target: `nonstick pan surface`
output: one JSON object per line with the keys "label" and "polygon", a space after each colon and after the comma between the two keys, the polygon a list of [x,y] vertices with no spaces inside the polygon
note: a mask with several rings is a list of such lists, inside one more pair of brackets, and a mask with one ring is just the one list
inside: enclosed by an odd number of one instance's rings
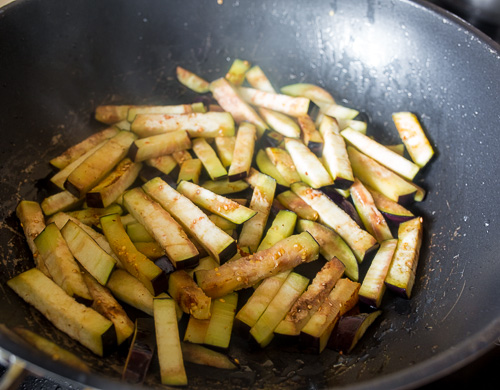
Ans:
{"label": "nonstick pan surface", "polygon": [[[52,373],[87,385],[109,389],[117,386],[124,360],[123,350],[101,360],[51,326],[41,315],[15,295],[4,283],[10,278],[34,265],[13,210],[21,199],[42,200],[48,193],[46,182],[52,172],[47,161],[101,127],[91,116],[98,104],[168,104],[190,102],[196,97],[175,81],[175,67],[179,64],[210,80],[223,76],[234,58],[243,58],[261,66],[276,87],[299,82],[315,83],[329,90],[340,103],[364,112],[369,120],[369,132],[381,141],[395,144],[398,140],[390,115],[399,110],[416,112],[437,152],[433,160],[416,181],[429,192],[425,201],[411,207],[425,219],[425,237],[411,301],[386,293],[382,317],[372,326],[352,354],[342,356],[329,350],[319,356],[300,354],[290,348],[271,346],[263,351],[252,347],[242,336],[234,337],[229,353],[241,360],[242,370],[232,374],[188,366],[192,387],[316,388],[333,387],[384,389],[417,387],[469,363],[494,346],[500,334],[500,302],[498,295],[500,268],[500,210],[498,204],[500,161],[500,52],[495,43],[460,20],[420,1],[248,1],[130,0],[86,1],[20,0],[0,9],[0,145],[1,281],[0,321],[8,326],[26,326],[72,350],[89,363],[95,373],[87,375],[47,359],[1,334],[0,347]],[[158,366],[155,362],[145,385],[159,388]]]}

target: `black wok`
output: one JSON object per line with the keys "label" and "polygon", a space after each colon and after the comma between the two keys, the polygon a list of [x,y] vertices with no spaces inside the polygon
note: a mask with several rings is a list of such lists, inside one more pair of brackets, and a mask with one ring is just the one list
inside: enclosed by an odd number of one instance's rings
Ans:
{"label": "black wok", "polygon": [[[265,1],[217,0],[83,1],[18,1],[0,10],[0,125],[2,140],[0,144],[1,282],[0,323],[26,326],[76,352],[93,367],[95,374],[85,374],[49,360],[1,334],[0,346],[39,368],[84,384],[105,389],[115,388],[124,359],[120,352],[100,360],[55,329],[39,313],[25,304],[4,283],[33,264],[13,211],[19,199],[41,199],[48,194],[45,183],[51,171],[46,161],[100,127],[90,116],[97,105],[136,103],[167,104],[192,101],[195,96],[185,91],[174,78],[174,69],[179,64],[211,80],[223,75],[234,58],[245,58],[262,67],[276,87],[298,82],[317,83],[330,91],[341,103],[364,111],[370,121],[370,132],[383,141],[398,142],[390,117],[393,111],[408,110],[418,114],[438,154],[416,181],[428,190],[427,200],[412,209],[424,216],[426,232],[412,300],[407,300],[386,294],[383,316],[368,332],[358,347],[347,357],[328,350],[320,356],[300,355],[289,349],[251,350],[241,337],[234,337],[231,350],[248,369],[235,375],[188,367],[193,387],[235,386],[316,388],[333,387],[384,389],[416,387],[458,369],[494,347],[500,335],[500,302],[498,295],[500,268],[500,209],[498,205],[500,162],[500,47],[464,22],[420,1]],[[158,383],[158,368],[155,364],[146,385]]]}

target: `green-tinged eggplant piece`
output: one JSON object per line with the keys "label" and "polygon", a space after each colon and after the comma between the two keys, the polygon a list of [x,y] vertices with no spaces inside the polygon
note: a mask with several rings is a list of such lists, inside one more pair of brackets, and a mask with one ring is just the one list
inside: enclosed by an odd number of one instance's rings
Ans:
{"label": "green-tinged eggplant piece", "polygon": [[228,112],[207,112],[205,113],[192,113],[181,115],[143,114],[138,114],[135,118],[131,125],[131,130],[141,138],[147,138],[158,135],[164,135],[178,131],[186,131],[191,138],[211,138],[219,136],[231,136],[235,135],[235,127],[233,118]]}
{"label": "green-tinged eggplant piece", "polygon": [[42,258],[52,280],[57,284],[70,296],[82,303],[89,305],[93,302],[93,298],[84,280],[79,266],[59,229],[55,223],[50,223],[45,228],[34,240],[39,256]]}
{"label": "green-tinged eggplant piece", "polygon": [[378,246],[376,239],[367,232],[361,229],[357,223],[345,212],[338,206],[327,196],[321,191],[311,188],[303,183],[294,183],[291,188],[293,192],[300,197],[314,209],[318,212],[320,222],[328,226],[341,236],[351,249],[359,262],[363,260],[366,254]]}
{"label": "green-tinged eggplant piece", "polygon": [[301,141],[296,139],[286,138],[285,141],[285,147],[288,152],[299,175],[302,182],[306,183],[313,188],[318,188],[331,186],[335,183],[332,178],[317,156]]}
{"label": "green-tinged eggplant piece", "polygon": [[314,122],[309,115],[305,114],[298,117],[297,120],[301,130],[301,137],[303,142],[313,153],[319,157],[323,156],[322,155],[323,147],[323,139],[321,135],[316,127]]}
{"label": "green-tinged eggplant piece", "polygon": [[217,194],[193,183],[183,181],[178,184],[177,191],[185,196],[198,206],[206,210],[224,218],[229,221],[235,224],[241,224],[253,217],[257,212],[247,207],[241,205],[226,197]]}
{"label": "green-tinged eggplant piece", "polygon": [[261,347],[267,346],[273,338],[273,331],[286,315],[293,305],[302,294],[309,283],[309,279],[295,272],[291,272],[287,277],[283,284],[255,324],[250,330],[250,334]]}
{"label": "green-tinged eggplant piece", "polygon": [[55,167],[59,169],[64,169],[68,165],[83,155],[87,152],[103,142],[114,136],[118,133],[118,129],[111,127],[106,129],[99,132],[93,134],[82,141],[72,146],[65,151],[60,155],[50,160],[50,164]]}
{"label": "green-tinged eggplant piece", "polygon": [[137,318],[135,322],[134,333],[121,378],[126,382],[136,384],[143,383],[147,373],[156,348],[156,338],[153,318]]}
{"label": "green-tinged eggplant piece", "polygon": [[135,163],[125,157],[106,178],[86,194],[86,202],[89,207],[102,208],[108,207],[110,205],[129,187],[134,183],[142,167],[142,163]]}
{"label": "green-tinged eggplant piece", "polygon": [[38,250],[34,241],[34,239],[46,228],[45,219],[43,212],[39,203],[34,201],[21,200],[16,207],[16,215],[19,220],[25,236],[28,246],[31,250],[36,267],[42,271],[46,275],[50,277],[50,274],[46,266],[42,257],[38,256]]}
{"label": "green-tinged eggplant piece", "polygon": [[253,159],[256,137],[256,127],[248,122],[240,123],[236,137],[235,146],[232,159],[231,164],[228,170],[228,177],[229,181],[235,181],[243,179],[248,176]]}
{"label": "green-tinged eggplant piece", "polygon": [[95,226],[99,225],[100,221],[100,217],[111,214],[116,214],[120,215],[123,214],[123,210],[121,206],[115,203],[103,208],[88,207],[83,209],[68,211],[65,214],[72,218],[77,220],[86,225],[91,226]]}
{"label": "green-tinged eggplant piece", "polygon": [[398,243],[395,251],[394,256],[387,275],[385,281],[386,286],[391,290],[406,298],[410,298],[415,279],[416,270],[418,263],[422,241],[423,231],[423,218],[418,217],[400,224],[398,231]]}
{"label": "green-tinged eggplant piece", "polygon": [[[150,235],[146,228],[138,222],[134,222],[124,226],[127,234],[132,242],[154,242],[154,237]],[[123,221],[122,224],[123,226]]]}
{"label": "green-tinged eggplant piece", "polygon": [[372,195],[362,183],[356,178],[353,184],[350,188],[350,192],[353,202],[366,230],[380,243],[393,238],[391,231],[385,219],[375,205]]}
{"label": "green-tinged eggplant piece", "polygon": [[37,349],[50,357],[54,360],[62,362],[79,370],[89,373],[90,369],[86,363],[74,354],[51,341],[27,329],[20,327],[16,327],[12,330],[24,340]]}
{"label": "green-tinged eggplant piece", "polygon": [[226,355],[222,353],[213,350],[197,344],[182,342],[181,345],[183,357],[186,362],[223,369],[233,370],[237,369],[237,365]]}
{"label": "green-tinged eggplant piece", "polygon": [[370,325],[380,316],[381,312],[382,311],[378,310],[370,313],[361,313],[353,316],[347,315],[342,317],[338,322],[330,337],[328,344],[328,347],[345,354],[350,353],[367,330]]}
{"label": "green-tinged eggplant piece", "polygon": [[341,316],[353,308],[358,303],[358,291],[360,287],[359,283],[353,282],[346,278],[340,278],[337,282],[326,300],[324,301],[302,329],[300,335],[300,342],[303,348],[317,353],[321,353],[327,345],[329,339],[334,327]]}
{"label": "green-tinged eggplant piece", "polygon": [[32,305],[39,311],[57,328],[79,342],[99,356],[103,356],[116,346],[116,335],[113,323],[94,310],[79,303],[67,294],[63,289],[37,269],[33,268],[18,275],[7,281],[7,285],[28,303]]}
{"label": "green-tinged eggplant piece", "polygon": [[153,300],[154,296],[150,293],[143,283],[124,270],[116,269],[111,274],[106,287],[110,289],[114,296],[119,300],[153,317]]}
{"label": "green-tinged eggplant piece", "polygon": [[318,213],[304,201],[298,196],[290,190],[282,192],[276,196],[277,200],[286,208],[296,213],[299,218],[315,221],[318,219]]}
{"label": "green-tinged eggplant piece", "polygon": [[[151,241],[147,242],[133,242],[136,249],[148,258],[154,261],[166,255],[165,250],[155,241]],[[195,246],[199,252],[199,248],[195,245]]]}
{"label": "green-tinged eggplant piece", "polygon": [[225,112],[229,112],[234,119],[238,124],[244,121],[247,121],[253,124],[257,127],[258,135],[260,137],[268,127],[266,123],[259,116],[254,109],[241,98],[238,92],[233,85],[224,78],[220,78],[210,83],[210,89],[215,99]]}
{"label": "green-tinged eggplant piece", "polygon": [[252,252],[256,251],[263,235],[271,209],[276,189],[276,181],[272,178],[253,169],[251,169],[250,175],[245,179],[253,188],[253,192],[249,207],[258,213],[243,224],[238,241],[240,247],[248,247]]}
{"label": "green-tinged eggplant piece", "polygon": [[168,286],[168,279],[166,274],[152,261],[136,249],[133,242],[129,238],[118,214],[112,214],[101,217],[101,224],[103,232],[115,254],[120,258],[121,263],[128,272],[142,282],[151,293],[155,296],[167,290]]}
{"label": "green-tinged eggplant piece", "polygon": [[69,220],[60,231],[73,255],[84,268],[102,285],[106,285],[108,279],[116,264],[116,260],[97,244],[97,242],[84,230],[73,221]]}
{"label": "green-tinged eggplant piece", "polygon": [[398,239],[389,239],[382,242],[370,265],[370,266],[363,280],[359,293],[359,299],[368,305],[376,308],[380,307],[386,287],[384,283],[391,264],[396,247],[398,243]]}
{"label": "green-tinged eggplant piece", "polygon": [[205,320],[210,318],[210,314],[211,300],[196,283],[190,275],[184,270],[178,270],[170,274],[169,280],[168,293],[178,304],[183,311],[197,319]]}
{"label": "green-tinged eggplant piece", "polygon": [[257,251],[265,250],[271,247],[275,244],[283,239],[288,237],[292,235],[294,231],[297,219],[297,215],[293,212],[288,210],[280,210],[277,214],[272,223],[258,247]]}
{"label": "green-tinged eggplant piece", "polygon": [[292,183],[302,181],[296,167],[288,151],[277,147],[269,147],[265,149],[267,156],[270,161],[276,168],[286,182],[289,187]]}
{"label": "green-tinged eggplant piece", "polygon": [[215,145],[218,157],[223,165],[226,169],[230,167],[233,158],[236,141],[236,136],[223,137],[219,136],[214,138]]}
{"label": "green-tinged eggplant piece", "polygon": [[413,213],[398,203],[388,198],[384,195],[372,189],[367,187],[368,190],[372,196],[375,205],[380,212],[388,219],[398,224],[409,220],[414,218],[415,216]]}
{"label": "green-tinged eggplant piece", "polygon": [[[221,263],[232,257],[236,252],[236,243],[234,239],[215,225],[204,212],[199,209],[191,200],[172,188],[165,182],[159,178],[156,178],[146,183],[143,187],[146,193],[150,196],[174,217],[185,230],[191,235],[205,248],[207,252]],[[183,182],[188,185],[193,183]]]}
{"label": "green-tinged eggplant piece", "polygon": [[289,186],[289,181],[284,178],[279,171],[276,166],[272,163],[264,149],[259,149],[256,155],[256,164],[260,172],[269,176],[275,179],[277,183],[277,191],[280,188],[284,188],[280,192],[286,190]]}
{"label": "green-tinged eggplant piece", "polygon": [[324,143],[323,146],[322,162],[334,181],[334,186],[341,189],[347,189],[350,187],[354,180],[353,172],[347,151],[344,139],[339,133],[339,126],[336,120],[328,116],[324,116],[319,126],[319,131],[323,138]]}
{"label": "green-tinged eggplant piece", "polygon": [[65,190],[49,196],[43,199],[41,203],[41,207],[45,215],[48,216],[55,214],[59,212],[63,212],[74,208],[80,206],[83,202],[84,197],[80,198],[76,197],[70,192]]}
{"label": "green-tinged eggplant piece", "polygon": [[265,91],[269,92],[274,93],[276,92],[268,78],[263,71],[258,65],[253,65],[246,73],[246,79],[249,84],[254,88]]}
{"label": "green-tinged eggplant piece", "polygon": [[252,286],[263,279],[293,268],[302,263],[307,263],[316,260],[319,255],[319,246],[314,239],[309,233],[305,232],[300,234],[291,236],[278,242],[270,248],[236,260],[228,262],[213,270],[202,270],[197,272],[204,277],[199,282],[200,287],[204,290],[207,295],[214,298],[220,297],[234,291]]}
{"label": "green-tinged eggplant piece", "polygon": [[179,82],[188,88],[198,93],[206,93],[210,91],[209,87],[210,83],[202,78],[198,75],[190,71],[179,66],[176,66],[176,75]]}
{"label": "green-tinged eggplant piece", "polygon": [[296,97],[304,97],[309,99],[315,103],[322,102],[332,104],[336,103],[331,94],[321,87],[313,84],[305,83],[297,83],[288,85],[281,88],[281,92],[284,94]]}
{"label": "green-tinged eggplant piece", "polygon": [[148,167],[154,168],[165,175],[173,174],[174,170],[176,169],[178,165],[177,161],[172,157],[175,152],[170,155],[166,155],[153,158],[146,160],[145,163]]}
{"label": "green-tinged eggplant piece", "polygon": [[232,331],[238,300],[238,293],[233,292],[212,300],[210,320],[206,330],[204,341],[204,344],[220,349],[227,349],[230,343]]}
{"label": "green-tinged eggplant piece", "polygon": [[334,286],[344,273],[345,266],[336,258],[333,258],[327,262],[315,276],[311,283],[296,301],[281,321],[274,330],[275,333],[283,334],[292,336],[299,335],[301,330],[312,316],[319,308],[322,302],[327,298]]}
{"label": "green-tinged eggplant piece", "polygon": [[259,107],[259,114],[265,121],[269,126],[272,129],[276,132],[286,137],[295,138],[299,138],[301,134],[301,130],[299,126],[295,120],[291,117],[285,114],[262,107]]}
{"label": "green-tinged eggplant piece", "polygon": [[419,171],[420,167],[407,159],[396,153],[369,137],[355,130],[349,128],[342,131],[341,135],[346,139],[349,144],[353,146],[361,152],[370,157],[382,165],[409,180],[413,180],[413,179]]}
{"label": "green-tinged eggplant piece", "polygon": [[108,288],[102,285],[98,282],[89,274],[85,272],[83,276],[93,299],[92,308],[112,322],[114,325],[117,337],[117,344],[120,345],[127,340],[128,340],[134,331],[134,324],[130,319],[125,311],[117,301]]}
{"label": "green-tinged eggplant piece", "polygon": [[198,261],[199,257],[199,253],[195,246],[189,239],[183,229],[165,209],[151,198],[140,188],[135,188],[127,191],[124,195],[124,205],[129,212],[135,217],[137,221],[144,225],[149,233],[165,251],[176,268],[183,268],[195,265]]}
{"label": "green-tinged eggplant piece", "polygon": [[227,177],[227,171],[221,162],[216,153],[209,143],[203,138],[197,138],[192,141],[193,146],[192,148],[197,157],[202,163],[205,169],[212,180],[219,180]]}
{"label": "green-tinged eggplant piece", "polygon": [[157,348],[160,369],[161,383],[164,385],[178,386],[187,385],[187,378],[182,355],[181,344],[176,316],[176,310],[174,300],[170,298],[154,298],[154,318]]}
{"label": "green-tinged eggplant piece", "polygon": [[239,87],[238,92],[244,101],[258,107],[262,107],[286,114],[295,117],[307,114],[309,107],[310,100],[302,97],[290,97],[290,96],[277,93],[272,93],[252,88],[243,87]]}
{"label": "green-tinged eggplant piece", "polygon": [[420,167],[424,167],[434,155],[434,151],[418,119],[415,114],[408,112],[397,112],[392,115],[393,120],[400,136],[412,160]]}
{"label": "green-tinged eggplant piece", "polygon": [[193,112],[192,106],[188,104],[178,104],[180,105],[148,106],[137,106],[131,107],[128,111],[127,116],[127,120],[130,124],[133,122],[137,115],[159,114],[160,115],[177,115],[188,114]]}
{"label": "green-tinged eggplant piece", "polygon": [[226,179],[222,180],[214,181],[213,180],[205,181],[201,186],[217,194],[221,195],[225,195],[239,193],[248,189],[250,185],[246,181],[242,180],[230,182]]}
{"label": "green-tinged eggplant piece", "polygon": [[238,59],[234,60],[224,78],[229,81],[232,85],[238,86],[242,84],[245,79],[246,72],[250,69],[251,65],[249,61]]}
{"label": "green-tinged eggplant piece", "polygon": [[168,133],[151,136],[135,140],[131,145],[128,156],[133,162],[139,162],[170,154],[174,152],[191,148],[191,140],[188,134],[185,130],[179,130]]}
{"label": "green-tinged eggplant piece", "polygon": [[345,266],[345,275],[354,281],[358,281],[359,273],[358,263],[352,251],[342,238],[332,229],[319,223],[303,219],[299,219],[297,223],[297,231],[300,232],[306,231],[310,233],[318,243],[320,246],[320,253],[325,259],[330,260],[337,257]]}
{"label": "green-tinged eggplant piece", "polygon": [[198,184],[199,182],[203,167],[201,160],[197,159],[191,159],[183,162],[180,166],[179,175],[178,173],[177,183],[178,183],[184,180],[193,183]]}
{"label": "green-tinged eggplant piece", "polygon": [[120,131],[114,137],[110,138],[107,142],[84,161],[70,174],[64,184],[65,188],[76,197],[81,198],[90,190],[98,184],[105,176],[109,174],[112,170],[127,154],[136,137],[133,133],[126,131]]}

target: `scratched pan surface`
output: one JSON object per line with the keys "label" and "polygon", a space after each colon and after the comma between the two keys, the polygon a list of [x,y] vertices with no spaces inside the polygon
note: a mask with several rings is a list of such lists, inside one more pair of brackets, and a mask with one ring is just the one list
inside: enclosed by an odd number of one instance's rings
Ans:
{"label": "scratched pan surface", "polygon": [[[499,336],[500,302],[498,295],[500,268],[500,210],[497,201],[499,191],[500,151],[500,60],[498,46],[460,21],[416,1],[251,1],[225,0],[222,5],[215,1],[70,1],[17,1],[0,10],[0,127],[2,136],[0,145],[1,285],[0,321],[10,326],[20,325],[33,329],[73,350],[92,366],[94,374],[84,374],[45,359],[1,334],[0,345],[44,370],[79,383],[107,389],[116,388],[124,358],[124,350],[100,360],[58,331],[4,285],[8,279],[33,265],[13,211],[19,199],[41,200],[48,193],[44,184],[51,171],[46,161],[101,127],[91,119],[95,105],[136,103],[167,104],[192,101],[195,96],[182,89],[173,76],[175,67],[179,64],[211,80],[223,75],[234,58],[245,58],[262,67],[276,87],[298,82],[316,83],[328,89],[339,102],[365,112],[370,121],[370,133],[386,142],[398,142],[390,117],[393,111],[408,110],[418,114],[438,154],[416,181],[428,190],[427,200],[412,209],[424,216],[426,230],[413,296],[409,301],[387,294],[383,305],[384,313],[349,357],[327,350],[320,356],[298,354],[294,349],[272,346],[260,352],[239,335],[234,337],[229,353],[239,358],[244,368],[231,374],[187,366],[192,387],[319,388],[327,387],[380,388],[414,387],[437,378],[464,365],[491,348]],[[146,386],[158,386],[158,366],[154,363]]]}

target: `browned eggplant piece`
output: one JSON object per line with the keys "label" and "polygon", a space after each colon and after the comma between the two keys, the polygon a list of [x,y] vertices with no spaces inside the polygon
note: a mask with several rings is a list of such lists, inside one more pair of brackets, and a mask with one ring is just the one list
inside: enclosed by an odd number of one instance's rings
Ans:
{"label": "browned eggplant piece", "polygon": [[122,379],[127,382],[137,384],[143,382],[146,376],[156,348],[156,343],[154,323],[154,318],[137,318],[135,322],[135,329],[133,337],[122,374]]}
{"label": "browned eggplant piece", "polygon": [[139,162],[166,155],[168,155],[174,152],[191,148],[191,140],[188,134],[184,129],[172,132],[148,137],[135,140],[131,145],[128,156],[133,162]]}
{"label": "browned eggplant piece", "polygon": [[203,320],[211,318],[210,317],[211,298],[207,297],[201,288],[196,284],[191,276],[184,270],[178,270],[170,274],[168,291],[169,295],[178,303],[183,312],[190,314],[195,318]]}
{"label": "browned eggplant piece", "polygon": [[234,181],[243,179],[248,176],[253,159],[256,136],[256,127],[252,124],[244,122],[239,126],[236,138],[233,156],[231,164],[228,170],[228,177],[229,181]]}
{"label": "browned eggplant piece", "polygon": [[380,310],[369,313],[362,313],[350,316],[348,315],[341,317],[332,333],[328,342],[328,347],[343,353],[350,353],[364,334],[370,325],[372,325],[376,318],[381,315],[381,311]]}
{"label": "browned eggplant piece", "polygon": [[413,213],[398,203],[388,198],[379,192],[367,187],[371,194],[376,207],[386,218],[398,224],[409,220],[414,218],[415,216]]}
{"label": "browned eggplant piece", "polygon": [[209,87],[210,83],[202,78],[196,74],[190,71],[179,66],[177,66],[176,71],[176,75],[179,82],[190,89],[198,93],[206,93],[210,91]]}
{"label": "browned eggplant piece", "polygon": [[297,118],[298,123],[302,132],[302,140],[305,145],[316,155],[321,158],[323,149],[323,139],[321,135],[315,125],[314,122],[309,115],[302,115]]}
{"label": "browned eggplant piece", "polygon": [[136,117],[138,115],[159,114],[167,116],[170,115],[176,115],[189,114],[193,112],[192,106],[188,104],[180,104],[176,105],[164,105],[156,106],[158,105],[142,106],[134,106],[129,108],[127,115],[127,122],[132,123]]}
{"label": "browned eggplant piece", "polygon": [[295,117],[307,114],[309,108],[310,100],[302,97],[290,97],[290,96],[277,93],[273,93],[245,87],[239,87],[238,92],[244,101],[253,105],[266,108],[286,114]]}
{"label": "browned eggplant piece", "polygon": [[132,105],[101,105],[96,107],[95,112],[95,119],[100,122],[107,124],[113,124],[121,121],[126,119],[128,112]]}
{"label": "browned eggplant piece", "polygon": [[214,367],[224,369],[233,370],[237,369],[237,365],[231,361],[231,360],[227,355],[199,345],[191,343],[183,342],[181,345],[183,357],[185,361],[196,364]]}

